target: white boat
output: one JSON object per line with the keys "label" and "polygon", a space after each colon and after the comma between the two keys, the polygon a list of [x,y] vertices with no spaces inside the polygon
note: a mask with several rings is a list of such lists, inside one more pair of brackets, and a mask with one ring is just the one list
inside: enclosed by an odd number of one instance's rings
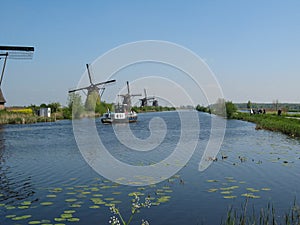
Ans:
{"label": "white boat", "polygon": [[131,98],[135,96],[141,96],[141,94],[130,94],[129,83],[127,80],[127,94],[118,95],[122,97],[123,97],[123,102],[122,104],[118,103],[119,104],[114,105],[114,109],[112,112],[108,111],[109,112],[105,113],[101,119],[101,122],[105,124],[118,123],[129,123],[136,122],[138,117],[137,113],[131,110]]}
{"label": "white boat", "polygon": [[127,105],[122,104],[118,104],[114,106],[115,110],[116,111],[110,112],[110,111],[104,114],[102,118],[101,117],[101,122],[105,124],[120,123],[129,123],[136,122],[138,117],[137,113],[133,111],[129,111]]}

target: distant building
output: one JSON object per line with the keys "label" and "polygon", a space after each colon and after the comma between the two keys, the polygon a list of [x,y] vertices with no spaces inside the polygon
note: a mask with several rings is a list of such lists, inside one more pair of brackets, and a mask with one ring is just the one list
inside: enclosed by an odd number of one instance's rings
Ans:
{"label": "distant building", "polygon": [[37,115],[43,117],[51,117],[51,108],[41,108],[37,111]]}
{"label": "distant building", "polygon": [[0,89],[0,110],[3,110],[5,107],[6,100],[5,99],[2,92],[1,87]]}

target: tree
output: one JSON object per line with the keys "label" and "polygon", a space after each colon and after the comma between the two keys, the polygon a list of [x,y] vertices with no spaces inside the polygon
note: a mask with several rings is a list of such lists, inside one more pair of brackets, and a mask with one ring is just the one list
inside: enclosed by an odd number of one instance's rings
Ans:
{"label": "tree", "polygon": [[230,118],[228,119],[232,118],[234,114],[237,110],[237,108],[231,101],[227,101],[225,104],[226,108],[226,112],[227,118]]}
{"label": "tree", "polygon": [[72,118],[80,118],[81,114],[84,112],[84,108],[81,97],[78,93],[71,93],[70,95],[69,93],[68,105],[69,111],[72,112]]}
{"label": "tree", "polygon": [[253,108],[252,107],[252,102],[251,104],[250,99],[247,104],[247,109]]}
{"label": "tree", "polygon": [[48,107],[52,108],[51,109],[51,112],[55,113],[58,112],[61,107],[61,104],[58,102],[54,102],[49,104],[48,103]]}

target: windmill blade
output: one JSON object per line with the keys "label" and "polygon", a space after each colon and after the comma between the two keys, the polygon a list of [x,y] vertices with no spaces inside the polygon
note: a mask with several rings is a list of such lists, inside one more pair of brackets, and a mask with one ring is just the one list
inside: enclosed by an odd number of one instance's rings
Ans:
{"label": "windmill blade", "polygon": [[132,96],[130,97],[142,96],[142,94],[133,94],[129,96]]}
{"label": "windmill blade", "polygon": [[94,86],[97,86],[106,84],[116,82],[116,80],[115,79],[107,81],[94,84]]}
{"label": "windmill blade", "polygon": [[129,82],[127,80],[126,85],[127,83],[127,90],[129,96],[130,94]]}
{"label": "windmill blade", "polygon": [[90,86],[86,86],[88,87],[85,87],[74,89],[69,90],[68,93],[76,92],[77,91],[84,90],[90,88]]}
{"label": "windmill blade", "polygon": [[10,59],[32,59],[34,50],[34,47],[16,46],[0,46],[0,56],[5,56],[7,53],[7,57]]}
{"label": "windmill blade", "polygon": [[89,64],[86,64],[87,69],[88,73],[89,80],[91,85],[93,85],[91,76],[89,66]]}

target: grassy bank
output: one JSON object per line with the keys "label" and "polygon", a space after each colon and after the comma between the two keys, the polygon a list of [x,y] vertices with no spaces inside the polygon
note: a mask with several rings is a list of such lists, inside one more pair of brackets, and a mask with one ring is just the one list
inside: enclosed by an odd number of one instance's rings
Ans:
{"label": "grassy bank", "polygon": [[55,119],[59,119],[59,116],[53,115],[53,116],[49,118],[41,117],[35,115],[31,113],[19,112],[12,112],[4,110],[3,110],[1,111],[0,112],[0,124],[24,124],[42,122],[51,122],[57,120]]}
{"label": "grassy bank", "polygon": [[292,137],[300,137],[300,121],[295,115],[295,118],[290,117],[290,115],[288,119],[285,115],[279,116],[272,114],[260,114],[250,115],[249,113],[235,112],[231,118],[234,119],[242,120],[252,122],[256,124],[256,129],[265,129],[267,130],[281,132]]}

